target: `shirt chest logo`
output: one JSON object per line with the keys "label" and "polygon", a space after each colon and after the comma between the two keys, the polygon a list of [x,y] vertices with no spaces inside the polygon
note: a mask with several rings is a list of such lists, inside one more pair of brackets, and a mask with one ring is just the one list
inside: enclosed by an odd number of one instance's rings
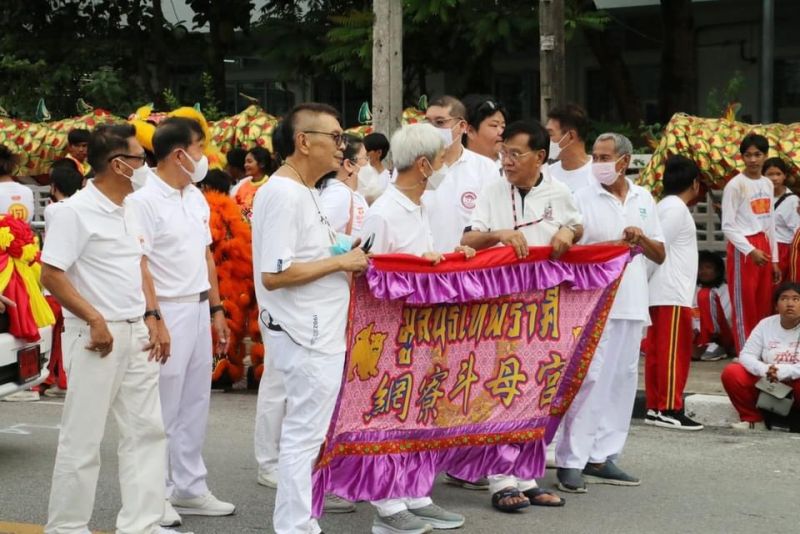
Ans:
{"label": "shirt chest logo", "polygon": [[639,209],[639,213],[640,217],[642,220],[646,220],[648,215],[647,209],[643,207],[640,207]]}
{"label": "shirt chest logo", "polygon": [[461,199],[461,203],[463,207],[469,210],[474,209],[476,202],[477,198],[477,194],[471,191],[467,191],[462,194]]}
{"label": "shirt chest logo", "polygon": [[771,203],[771,199],[767,198],[757,198],[750,201],[751,210],[754,215],[764,215],[770,213]]}

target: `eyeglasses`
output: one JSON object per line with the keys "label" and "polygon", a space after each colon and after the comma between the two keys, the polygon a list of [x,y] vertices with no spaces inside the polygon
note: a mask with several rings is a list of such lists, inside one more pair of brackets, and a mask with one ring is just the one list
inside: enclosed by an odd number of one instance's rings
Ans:
{"label": "eyeglasses", "polygon": [[302,132],[308,134],[314,134],[325,135],[331,137],[334,142],[337,146],[342,146],[345,141],[345,135],[340,132],[329,132],[310,130]]}
{"label": "eyeglasses", "polygon": [[463,120],[463,118],[459,117],[450,117],[448,118],[439,118],[432,120],[425,119],[427,122],[432,125],[439,128],[443,128],[448,126],[449,122]]}
{"label": "eyeglasses", "polygon": [[504,159],[512,162],[516,162],[520,159],[534,152],[532,149],[526,152],[521,152],[518,150],[509,148],[505,145],[503,145],[500,150],[500,156]]}
{"label": "eyeglasses", "polygon": [[147,159],[147,156],[143,154],[139,155],[125,154],[121,153],[110,156],[107,160],[109,162],[113,160],[113,159],[120,158],[134,159],[138,160],[143,163],[145,163]]}

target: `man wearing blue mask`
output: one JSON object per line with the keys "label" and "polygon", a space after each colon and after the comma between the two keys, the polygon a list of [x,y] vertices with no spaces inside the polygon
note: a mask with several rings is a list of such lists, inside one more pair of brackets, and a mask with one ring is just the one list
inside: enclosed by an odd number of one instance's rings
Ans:
{"label": "man wearing blue mask", "polygon": [[436,130],[444,142],[445,150],[441,172],[428,180],[428,189],[422,199],[428,209],[436,251],[450,251],[459,246],[464,229],[469,225],[470,218],[481,189],[489,182],[500,179],[499,167],[492,160],[464,147],[461,142],[462,136],[467,132],[466,109],[462,102],[451,96],[442,96],[432,101],[426,111],[426,119]]}
{"label": "man wearing blue mask", "polygon": [[129,197],[128,202],[141,221],[141,240],[146,258],[147,275],[151,276],[155,287],[158,306],[145,312],[167,328],[171,337],[171,358],[161,371],[159,387],[164,424],[168,442],[167,498],[161,526],[172,526],[181,524],[180,515],[226,516],[234,513],[234,505],[217,499],[210,491],[206,483],[207,472],[202,456],[209,410],[212,363],[212,326],[217,336],[216,353],[226,353],[229,330],[219,295],[215,263],[209,247],[212,241],[209,226],[210,209],[203,195],[195,185],[206,177],[209,162],[203,152],[205,142],[204,131],[198,122],[189,119],[174,117],[161,122],[152,138],[157,167],[148,175],[145,185]]}
{"label": "man wearing blue mask", "polygon": [[630,140],[616,132],[599,135],[594,145],[592,170],[595,180],[575,193],[575,201],[583,216],[584,232],[579,244],[624,244],[641,251],[627,266],[621,280],[603,332],[583,384],[562,421],[563,434],[556,447],[556,458],[558,486],[563,492],[586,493],[586,482],[625,486],[639,486],[639,479],[625,472],[616,465],[627,438],[637,386],[639,350],[645,327],[650,323],[648,282],[645,258],[661,265],[665,258],[664,239],[654,200],[650,192],[629,180],[625,174],[631,159],[632,147]]}

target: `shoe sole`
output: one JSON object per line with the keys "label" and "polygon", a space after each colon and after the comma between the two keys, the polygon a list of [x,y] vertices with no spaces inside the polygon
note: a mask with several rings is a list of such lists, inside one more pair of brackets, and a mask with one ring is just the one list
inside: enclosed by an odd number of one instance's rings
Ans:
{"label": "shoe sole", "polygon": [[354,513],[357,507],[353,506],[348,508],[332,508],[324,507],[323,510],[324,513],[335,514],[339,514]]}
{"label": "shoe sole", "polygon": [[181,515],[205,516],[208,517],[220,517],[234,515],[235,511],[235,507],[232,511],[221,511],[205,510],[194,508],[184,508],[179,506],[173,505],[175,511]]}
{"label": "shoe sole", "polygon": [[429,528],[424,529],[410,530],[402,530],[383,525],[377,526],[373,525],[371,531],[372,534],[425,534],[429,533],[433,531],[433,526],[428,525]]}
{"label": "shoe sole", "polygon": [[570,493],[580,494],[587,493],[588,489],[584,487],[582,488],[571,488],[559,482],[557,485],[557,488],[562,491]]}
{"label": "shoe sole", "polygon": [[446,476],[443,480],[444,483],[450,485],[461,488],[474,491],[484,491],[489,489],[489,485],[477,485],[470,482],[462,481]]}
{"label": "shoe sole", "polygon": [[415,516],[419,519],[430,525],[433,529],[440,530],[444,530],[457,529],[463,526],[465,522],[465,518],[459,521],[450,521],[434,519],[429,517],[421,516]]}
{"label": "shoe sole", "polygon": [[644,420],[644,424],[654,426],[652,425],[657,425],[657,420],[653,419],[649,419],[645,418]]}
{"label": "shoe sole", "polygon": [[587,483],[594,484],[601,484],[618,486],[622,486],[633,487],[641,485],[641,481],[627,481],[615,479],[611,479],[584,474],[583,476]]}
{"label": "shoe sole", "polygon": [[274,483],[260,479],[257,479],[257,483],[262,486],[267,487],[273,489],[277,489],[277,483]]}
{"label": "shoe sole", "polygon": [[171,522],[160,522],[159,525],[161,527],[168,528],[181,526],[182,524],[182,520],[178,519],[178,520]]}
{"label": "shoe sole", "polygon": [[678,425],[674,425],[666,423],[659,421],[655,421],[653,424],[657,427],[670,429],[682,431],[696,431],[703,430],[704,426],[700,425],[695,427],[690,427]]}

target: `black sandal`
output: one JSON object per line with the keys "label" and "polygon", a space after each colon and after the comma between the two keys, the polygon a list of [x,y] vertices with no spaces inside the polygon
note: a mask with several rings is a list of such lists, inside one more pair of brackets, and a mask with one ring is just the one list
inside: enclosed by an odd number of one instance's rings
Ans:
{"label": "black sandal", "polygon": [[516,488],[507,488],[494,493],[491,498],[491,502],[493,507],[502,512],[508,513],[516,511],[530,506],[530,501],[525,501],[514,504],[501,504],[500,501],[510,497],[520,497],[525,495]]}
{"label": "black sandal", "polygon": [[[534,487],[522,492],[521,493],[527,497],[531,505],[549,507],[561,507],[565,505],[565,499],[553,492],[539,487]],[[544,495],[548,495],[560,498],[558,502],[547,502],[537,501],[535,498]]]}

